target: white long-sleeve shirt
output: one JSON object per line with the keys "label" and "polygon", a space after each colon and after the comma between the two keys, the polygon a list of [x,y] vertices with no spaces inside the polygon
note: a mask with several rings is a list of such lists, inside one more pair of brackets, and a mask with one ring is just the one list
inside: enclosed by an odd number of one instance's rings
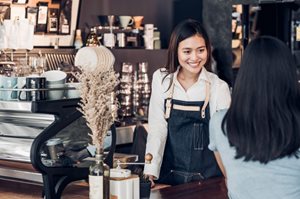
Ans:
{"label": "white long-sleeve shirt", "polygon": [[[170,75],[165,78],[163,82],[162,81],[166,74],[159,69],[153,73],[152,88],[152,92],[150,101],[148,122],[149,128],[146,149],[146,153],[150,153],[154,156],[150,164],[146,164],[144,170],[144,174],[152,175],[157,178],[159,177],[167,136],[167,123],[164,117],[164,102],[168,95],[169,91],[167,91],[170,81]],[[174,88],[173,99],[184,101],[205,101],[205,83],[207,80],[210,84],[210,98],[209,102],[210,114],[211,116],[218,110],[224,109],[229,107],[231,101],[230,92],[227,83],[220,79],[214,74],[209,72],[204,68],[203,68],[196,83],[186,91],[184,89],[178,81],[177,76],[179,69],[175,72],[173,80],[175,85]]]}

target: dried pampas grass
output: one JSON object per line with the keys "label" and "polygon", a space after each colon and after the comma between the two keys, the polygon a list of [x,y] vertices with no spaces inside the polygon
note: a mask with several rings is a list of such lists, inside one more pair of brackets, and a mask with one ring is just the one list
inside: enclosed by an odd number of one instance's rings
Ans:
{"label": "dried pampas grass", "polygon": [[[87,126],[90,128],[92,133],[90,135],[92,139],[93,144],[97,149],[98,154],[103,148],[104,139],[108,131],[116,118],[117,113],[117,99],[114,98],[114,90],[119,83],[118,76],[113,69],[113,65],[107,65],[112,63],[110,62],[102,62],[93,70],[85,70],[86,66],[78,66],[82,73],[76,73],[75,75],[81,83],[80,90],[80,94],[81,100],[79,104],[80,106],[80,110],[87,122]],[[105,49],[106,60],[110,60],[114,59],[112,53],[107,53],[107,49]],[[100,49],[98,53],[102,51]]]}

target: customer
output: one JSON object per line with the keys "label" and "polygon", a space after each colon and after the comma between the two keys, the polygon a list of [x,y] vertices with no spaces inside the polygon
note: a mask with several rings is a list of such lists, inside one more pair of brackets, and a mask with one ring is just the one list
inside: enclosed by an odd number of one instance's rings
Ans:
{"label": "customer", "polygon": [[146,149],[146,153],[150,153],[154,156],[151,164],[145,166],[144,173],[148,175],[154,187],[153,179],[158,179],[159,183],[174,185],[180,184],[192,181],[197,181],[212,177],[221,175],[213,154],[208,148],[209,139],[208,124],[211,115],[220,109],[228,108],[230,101],[230,94],[229,89],[226,83],[218,78],[215,74],[208,72],[205,68],[210,68],[211,60],[211,46],[206,32],[199,22],[189,19],[178,24],[175,28],[171,36],[168,52],[168,58],[166,67],[158,70],[153,74],[152,89],[149,111],[149,129]]}
{"label": "customer", "polygon": [[230,198],[235,199],[265,199],[269,198],[276,199],[300,199],[300,161],[299,157],[300,137],[300,99],[299,86],[297,82],[296,71],[296,67],[291,52],[284,43],[277,39],[272,37],[265,36],[256,39],[249,44],[245,51],[237,77],[232,96],[232,103],[228,111],[224,110],[217,113],[213,116],[210,122],[210,143],[209,148],[215,152],[216,157],[220,157],[220,168],[224,165],[227,178],[228,193]]}

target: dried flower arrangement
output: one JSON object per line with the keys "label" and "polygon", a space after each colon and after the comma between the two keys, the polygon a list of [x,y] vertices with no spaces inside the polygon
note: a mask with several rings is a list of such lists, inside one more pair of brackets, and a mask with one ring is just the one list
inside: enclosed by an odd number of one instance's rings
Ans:
{"label": "dried flower arrangement", "polygon": [[[97,50],[99,56],[106,59],[101,59],[101,62],[96,65],[98,66],[92,69],[85,66],[78,66],[81,71],[76,73],[75,75],[81,83],[80,90],[80,94],[81,100],[79,104],[80,108],[79,109],[82,113],[87,122],[87,125],[90,129],[92,133],[90,135],[92,139],[92,142],[95,146],[97,150],[96,153],[99,154],[103,148],[104,139],[108,131],[116,118],[117,104],[117,99],[114,98],[114,88],[119,84],[118,76],[115,72],[113,68],[114,58],[113,54],[106,48],[103,46],[99,46]],[[85,48],[91,48],[90,46]]]}

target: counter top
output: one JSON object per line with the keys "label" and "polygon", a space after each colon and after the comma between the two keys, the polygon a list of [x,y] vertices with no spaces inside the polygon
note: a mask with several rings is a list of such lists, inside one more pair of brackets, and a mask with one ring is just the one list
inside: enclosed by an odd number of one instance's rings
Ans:
{"label": "counter top", "polygon": [[[223,178],[214,178],[201,183],[195,182],[177,186],[169,187],[163,189],[151,191],[150,199],[188,199],[228,199],[227,194],[227,190]],[[42,186],[31,184],[25,184],[16,182],[4,181],[0,180],[1,187],[0,188],[0,195],[6,196],[6,198],[12,198],[35,199],[40,199],[42,191]],[[74,199],[72,198],[81,199],[88,199],[89,189],[88,184],[83,181],[79,183],[71,183],[66,189],[63,194],[63,199]]]}
{"label": "counter top", "polygon": [[223,178],[212,178],[214,179],[210,179],[203,182],[194,182],[176,186],[168,187],[163,189],[151,191],[150,199],[183,199],[181,198],[188,199],[228,199],[227,193],[227,189]]}

